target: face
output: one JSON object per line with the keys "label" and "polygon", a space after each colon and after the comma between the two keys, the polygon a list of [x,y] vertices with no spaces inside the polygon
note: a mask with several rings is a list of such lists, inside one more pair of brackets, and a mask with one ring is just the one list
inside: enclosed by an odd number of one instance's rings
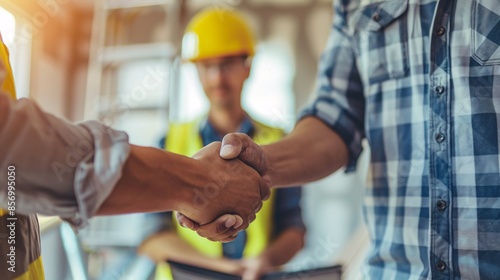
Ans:
{"label": "face", "polygon": [[199,76],[201,83],[212,107],[223,109],[229,109],[235,106],[241,106],[241,94],[244,83],[248,77],[250,72],[250,67],[246,61],[246,57],[240,56],[233,57],[213,58],[196,62]]}

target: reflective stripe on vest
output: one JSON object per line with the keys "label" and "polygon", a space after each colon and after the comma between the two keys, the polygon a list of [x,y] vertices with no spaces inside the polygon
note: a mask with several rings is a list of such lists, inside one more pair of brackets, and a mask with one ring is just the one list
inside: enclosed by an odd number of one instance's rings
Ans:
{"label": "reflective stripe on vest", "polygon": [[[0,279],[29,280],[44,280],[44,273],[41,255],[39,231],[39,226],[36,214],[26,215],[16,215],[15,226],[15,244],[8,241],[12,231],[7,227],[12,221],[7,219],[10,215],[9,211],[4,209],[0,209],[0,237],[0,254],[0,275],[5,278]],[[9,61],[9,55],[8,50],[1,39],[0,34],[0,71],[6,71],[4,80],[0,82],[0,91],[8,93],[14,99],[16,99],[13,75]],[[11,246],[15,246],[15,268],[9,271],[11,256],[9,256],[11,250]],[[3,74],[0,74],[0,81],[2,78]]]}
{"label": "reflective stripe on vest", "polygon": [[[266,247],[271,238],[273,222],[274,190],[270,199],[264,203],[263,207],[256,216],[256,220],[246,229],[247,233],[247,242],[243,253],[244,257],[251,257],[259,255]],[[171,124],[166,139],[166,150],[172,152],[188,156],[192,156],[203,147],[203,142],[199,130],[199,121],[183,124]],[[179,226],[175,223],[178,234],[192,246],[205,255],[215,257],[222,257],[223,253],[221,242],[213,242],[201,237],[194,231]],[[252,120],[255,128],[253,139],[258,145],[263,145],[278,141],[284,136],[284,132],[276,128],[272,128]],[[158,266],[156,277],[155,279],[163,279],[167,280],[171,279],[169,267],[163,264]]]}

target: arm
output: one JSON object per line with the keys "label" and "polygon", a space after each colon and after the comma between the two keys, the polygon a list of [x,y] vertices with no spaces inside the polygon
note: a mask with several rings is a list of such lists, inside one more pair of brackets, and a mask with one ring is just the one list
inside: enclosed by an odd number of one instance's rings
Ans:
{"label": "arm", "polygon": [[171,153],[167,153],[155,148],[143,147],[131,145],[130,154],[123,167],[122,175],[113,190],[97,211],[96,215],[109,215],[122,214],[136,212],[155,212],[179,210],[182,204],[188,204],[195,193],[196,186],[203,185],[203,182],[196,182],[195,179],[202,179],[203,177],[196,174],[196,162],[189,158]]}
{"label": "arm", "polygon": [[[269,186],[273,187],[299,185],[322,178],[336,171],[348,162],[348,152],[345,143],[340,136],[321,121],[314,117],[307,117],[298,122],[293,132],[280,141],[261,147],[255,144],[247,135],[239,133],[228,134],[223,140],[223,147],[220,157],[228,159],[238,157],[260,173]],[[222,239],[217,238],[222,234],[221,224],[228,219],[238,218],[231,215],[224,215],[212,224],[217,225],[217,229],[206,227],[201,228],[181,214],[177,214],[177,220],[184,226],[195,230],[203,237],[220,240],[229,241],[228,237],[236,235],[238,230],[228,230]]]}
{"label": "arm", "polygon": [[[228,159],[237,157],[260,173],[268,185],[276,187],[298,185],[320,179],[336,171],[348,162],[349,156],[347,146],[340,136],[321,121],[314,117],[306,117],[300,121],[290,135],[275,143],[261,147],[254,143],[247,135],[239,133],[228,134],[223,140],[223,147],[220,157]],[[209,225],[201,227],[183,215],[178,212],[177,219],[182,225],[197,231],[200,236],[211,239],[229,241],[237,234],[238,230],[228,230],[220,226],[228,219],[240,219],[233,215],[224,215]]]}
{"label": "arm", "polygon": [[269,261],[269,264],[273,267],[281,266],[285,264],[289,261],[304,247],[304,243],[305,231],[299,228],[289,228],[281,233],[272,243],[261,255],[260,258],[263,258]]}
{"label": "arm", "polygon": [[244,259],[243,264],[244,269],[243,274],[243,280],[250,280],[259,279],[262,274],[275,270],[280,266],[288,262],[304,245],[304,238],[306,230],[302,217],[302,212],[300,204],[302,189],[301,187],[280,189],[276,191],[274,206],[273,225],[275,237],[266,249],[257,258]]}
{"label": "arm", "polygon": [[172,260],[217,271],[233,274],[237,273],[241,269],[238,263],[225,258],[217,258],[206,256],[201,253],[183,239],[174,231],[163,231],[152,236],[142,243],[138,249],[138,253],[145,255],[157,263],[167,260]]}
{"label": "arm", "polygon": [[265,173],[271,181],[271,185],[276,187],[285,186],[298,185],[317,180],[327,176],[345,165],[348,160],[348,153],[346,145],[339,135],[318,119],[314,117],[307,117],[298,122],[293,132],[281,141],[262,147],[263,152],[268,161],[268,168]]}
{"label": "arm", "polygon": [[[302,183],[321,178],[336,170],[342,166],[346,165],[346,171],[351,171],[355,169],[357,159],[362,151],[361,141],[365,136],[365,96],[363,85],[357,67],[357,55],[353,45],[352,30],[347,23],[348,2],[336,1],[334,22],[326,48],[322,55],[319,66],[315,97],[311,104],[305,108],[301,115],[301,119],[291,134],[280,142],[268,146],[258,147],[249,138],[242,135],[234,134],[226,135],[220,156],[227,159],[237,157],[257,170],[270,185],[287,186],[296,183]],[[223,216],[209,226],[198,227],[183,217],[178,217],[179,221],[183,221],[186,226],[196,230],[202,236],[222,238],[226,235],[235,234],[235,231],[226,231],[222,237],[215,227],[228,217]]]}
{"label": "arm", "polygon": [[[244,213],[245,228],[251,220],[255,220],[255,213],[261,206],[261,198],[269,197],[269,191],[259,174],[238,160],[227,162],[219,158],[213,151],[219,150],[221,144],[214,142],[201,150],[191,158],[153,148],[132,146],[131,154],[124,166],[124,172],[113,191],[99,209],[98,213],[107,215],[137,212],[151,212],[178,211],[188,216],[196,217],[201,224],[210,222],[230,209],[231,213]],[[254,200],[256,195],[260,201]]]}
{"label": "arm", "polygon": [[288,262],[303,246],[304,231],[292,228],[285,231],[260,255],[258,257],[245,259],[242,260],[242,280],[256,280],[260,279],[262,275],[277,269],[280,266]]}
{"label": "arm", "polygon": [[[255,218],[255,210],[261,206],[260,196],[267,197],[270,192],[258,173],[237,160],[224,162],[217,154],[221,143],[214,143],[198,152],[193,159],[155,149],[129,145],[127,134],[113,130],[97,122],[91,121],[75,125],[44,112],[29,99],[13,101],[0,92],[0,153],[2,157],[0,164],[0,182],[7,182],[6,171],[8,166],[16,166],[16,211],[22,214],[39,213],[49,215],[57,215],[77,226],[83,226],[89,218],[97,214],[119,214],[124,213],[178,210],[200,223],[206,223],[227,212],[240,213],[244,220],[243,227]],[[7,184],[1,183],[0,188],[0,207],[7,207]],[[235,220],[228,223],[234,226]],[[232,189],[233,184],[240,187]]]}

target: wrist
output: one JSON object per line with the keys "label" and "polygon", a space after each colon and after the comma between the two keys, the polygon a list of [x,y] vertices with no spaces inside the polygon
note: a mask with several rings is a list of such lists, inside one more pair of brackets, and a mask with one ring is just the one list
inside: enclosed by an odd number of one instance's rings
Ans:
{"label": "wrist", "polygon": [[272,188],[279,186],[279,181],[278,172],[275,165],[276,161],[276,156],[273,152],[273,146],[271,145],[264,145],[266,146],[261,146],[261,147],[263,151],[266,164],[267,167],[263,175],[270,185],[271,189]]}
{"label": "wrist", "polygon": [[159,184],[164,190],[163,198],[172,206],[172,210],[180,212],[184,212],[187,209],[192,209],[193,199],[199,184],[196,184],[196,180],[200,175],[195,171],[200,169],[197,165],[197,161],[190,158],[172,153],[164,152],[161,157],[165,157],[159,160],[156,165],[156,176],[155,184]]}

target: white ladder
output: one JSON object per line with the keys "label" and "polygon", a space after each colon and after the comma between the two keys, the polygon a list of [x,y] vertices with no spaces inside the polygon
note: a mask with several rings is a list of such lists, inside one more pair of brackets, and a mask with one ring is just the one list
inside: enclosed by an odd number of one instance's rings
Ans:
{"label": "white ladder", "polygon": [[[108,102],[102,102],[105,95],[108,101],[113,99],[116,93],[113,89],[113,79],[105,73],[106,68],[113,67],[132,60],[149,59],[168,59],[175,65],[174,61],[178,56],[182,33],[180,26],[180,14],[185,1],[179,0],[96,0],[95,4],[91,40],[85,102],[84,119],[92,119],[103,120],[103,112],[108,113],[111,109]],[[125,26],[126,22],[113,21],[113,17],[118,13],[133,13],[148,8],[163,8],[166,16],[165,25],[163,29],[170,38],[165,42],[160,42],[129,45],[119,45],[119,35],[109,30],[113,28],[119,28]],[[178,76],[169,75],[170,93],[175,92],[177,88]],[[175,94],[169,94],[169,98],[175,98]],[[179,71],[172,71],[175,75]],[[162,105],[167,109],[167,104]]]}

